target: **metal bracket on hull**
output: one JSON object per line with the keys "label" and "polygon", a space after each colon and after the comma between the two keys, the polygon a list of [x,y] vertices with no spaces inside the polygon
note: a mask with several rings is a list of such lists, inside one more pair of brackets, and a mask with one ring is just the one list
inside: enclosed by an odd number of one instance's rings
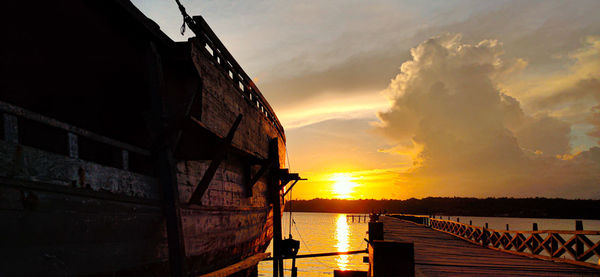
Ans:
{"label": "metal bracket on hull", "polygon": [[239,114],[232,126],[227,135],[220,144],[217,149],[215,158],[211,162],[208,168],[205,172],[201,180],[196,187],[189,201],[190,204],[200,204],[202,197],[207,189],[217,170],[222,161],[226,158],[227,150],[231,144],[236,131],[240,123],[243,116],[242,114]]}
{"label": "metal bracket on hull", "polygon": [[[294,181],[295,182],[291,185],[294,186],[297,181],[304,180],[308,180],[305,178],[301,178],[298,173],[289,173],[289,169],[280,169],[278,173],[279,173],[279,177],[281,181],[280,188],[281,189],[283,189],[290,181]],[[287,190],[291,189],[291,187]]]}

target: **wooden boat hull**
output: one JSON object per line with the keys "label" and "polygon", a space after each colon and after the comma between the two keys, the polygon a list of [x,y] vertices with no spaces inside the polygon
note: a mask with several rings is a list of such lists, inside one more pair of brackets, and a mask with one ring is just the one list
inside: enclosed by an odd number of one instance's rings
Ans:
{"label": "wooden boat hull", "polygon": [[[127,0],[102,1],[64,0],[60,3],[40,3],[35,10],[20,2],[7,2],[1,13],[2,26],[12,26],[19,11],[27,9],[52,32],[37,32],[38,24],[27,19],[17,28],[6,28],[6,37],[15,39],[3,44],[2,54],[7,66],[0,67],[0,239],[0,276],[144,275],[165,276],[170,274],[168,237],[181,236],[187,274],[202,274],[225,267],[265,250],[273,236],[273,218],[274,194],[282,190],[273,177],[285,163],[285,134],[272,109],[254,84],[207,26],[201,35],[186,42],[173,42]],[[180,233],[168,233],[169,203],[176,207],[176,221],[181,223]],[[201,190],[199,201],[189,201],[204,181],[208,185]],[[226,138],[237,118],[241,118],[230,142]],[[52,68],[32,77],[29,73],[32,69]],[[165,192],[165,187],[179,193],[170,199]],[[174,176],[172,181],[163,179],[165,170]],[[207,174],[210,164],[217,164],[214,174]],[[86,35],[73,39],[73,33]],[[271,151],[272,143],[276,143],[276,152]],[[33,37],[43,44],[30,42]]]}
{"label": "wooden boat hull", "polygon": [[[156,179],[122,170],[95,164],[0,140],[0,204],[0,217],[4,226],[0,229],[2,244],[0,251],[0,276],[28,276],[43,275],[47,276],[78,275],[144,272],[154,276],[168,275],[168,255],[164,214],[157,189],[158,184]],[[210,187],[204,201],[207,205],[181,208],[182,223],[189,269],[194,272],[204,273],[224,267],[256,253],[264,252],[272,237],[272,212],[265,200],[266,185],[262,182],[254,188],[253,198],[245,198],[241,186],[232,179],[228,184],[220,176]],[[185,182],[179,182],[183,198],[187,197],[189,185]],[[232,173],[224,169],[221,175],[231,177]],[[95,178],[91,176],[106,176],[110,179]],[[242,201],[255,205],[241,206]]]}

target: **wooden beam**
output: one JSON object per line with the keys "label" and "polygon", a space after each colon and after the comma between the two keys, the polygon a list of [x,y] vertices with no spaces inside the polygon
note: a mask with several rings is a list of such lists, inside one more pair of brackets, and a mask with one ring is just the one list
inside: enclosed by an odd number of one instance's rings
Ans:
{"label": "wooden beam", "polygon": [[[268,186],[270,194],[270,199],[273,208],[272,212],[273,216],[273,256],[274,260],[273,265],[273,277],[283,277],[283,261],[281,253],[282,230],[281,215],[281,203],[282,199],[280,194],[281,190],[280,183],[280,174],[277,172],[273,172],[270,175]],[[269,160],[274,161],[273,167],[274,171],[279,170],[281,166],[279,162],[279,149],[278,138],[274,138],[270,141],[269,148]]]}
{"label": "wooden beam", "polygon": [[243,115],[239,114],[232,126],[227,135],[220,144],[217,148],[215,158],[211,162],[208,168],[205,172],[201,180],[196,187],[189,201],[190,205],[191,203],[197,204],[201,203],[201,199],[211,182],[218,168],[221,163],[226,157],[227,151],[232,141],[236,131],[242,119]]}
{"label": "wooden beam", "polygon": [[[358,250],[341,252],[337,252],[317,253],[311,254],[299,255],[287,257],[283,257],[282,259],[290,259],[305,258],[322,257],[329,256],[346,255],[366,253],[368,253],[369,252],[365,249],[366,250]],[[271,261],[274,259],[272,258],[266,258],[265,261]]]}
{"label": "wooden beam", "polygon": [[273,166],[274,162],[273,160],[269,160],[263,164],[262,165],[258,172],[252,177],[246,185],[246,195],[247,197],[252,196],[252,189],[254,185],[262,176],[269,171],[272,166]]}
{"label": "wooden beam", "polygon": [[226,267],[211,273],[198,276],[201,277],[222,277],[229,276],[257,265],[261,261],[265,259],[270,256],[270,253],[258,253],[242,261]]}
{"label": "wooden beam", "polygon": [[0,101],[0,112],[3,112],[4,130],[5,140],[14,143],[18,143],[18,118],[23,118],[56,128],[61,129],[81,137],[85,137],[94,141],[130,151],[145,156],[149,156],[152,154],[146,149],[142,148],[107,137],[68,124],[49,117],[44,116],[26,109]]}
{"label": "wooden beam", "polygon": [[[68,133],[68,147],[69,157],[74,158],[79,158],[79,155],[78,138],[76,134],[69,132]],[[121,151],[125,151],[127,150],[123,150]]]}
{"label": "wooden beam", "polygon": [[[292,182],[292,185],[283,193],[282,197],[285,198],[286,195],[292,190],[295,185],[299,180],[295,180],[293,184]],[[306,180],[305,178],[304,180]]]}
{"label": "wooden beam", "polygon": [[16,116],[12,114],[5,113],[4,115],[3,113],[4,127],[4,140],[8,142],[15,143],[15,144],[19,143],[18,133],[18,120]]}
{"label": "wooden beam", "polygon": [[289,170],[287,169],[280,169],[278,174],[281,181],[280,189],[282,189],[291,181],[293,181],[308,180],[300,177],[298,173],[289,173]]}
{"label": "wooden beam", "polygon": [[[238,146],[231,144],[228,149],[228,152],[245,158],[249,164],[261,164],[268,159],[264,157],[259,154],[255,152],[251,153],[245,150]],[[224,137],[215,133],[211,129],[198,119],[193,116],[189,116],[185,122],[185,128],[198,128],[202,130],[202,132],[211,137],[211,139],[224,140]],[[201,139],[207,139],[204,137],[198,137]]]}
{"label": "wooden beam", "polygon": [[[198,88],[194,91],[190,97],[190,99],[187,104],[183,115],[176,124],[177,132],[174,143],[173,151],[177,151],[181,138],[183,134],[183,128],[184,122],[190,118],[192,109],[195,102],[197,98],[201,99],[202,92],[203,88],[203,83],[202,79],[198,79]],[[200,97],[197,96],[200,95]]]}
{"label": "wooden beam", "polygon": [[158,140],[155,144],[156,168],[158,169],[159,181],[162,189],[163,199],[163,205],[165,213],[169,256],[170,273],[172,277],[182,277],[187,275],[185,256],[185,249],[179,205],[179,195],[175,169],[175,164],[169,144],[168,137],[161,137],[160,134],[164,132],[164,128],[166,125],[164,112],[162,102],[162,96],[164,92],[164,81],[161,58],[156,47],[151,41],[147,52],[149,84],[149,95],[151,99],[152,107],[152,117],[149,126],[158,134],[154,137]]}

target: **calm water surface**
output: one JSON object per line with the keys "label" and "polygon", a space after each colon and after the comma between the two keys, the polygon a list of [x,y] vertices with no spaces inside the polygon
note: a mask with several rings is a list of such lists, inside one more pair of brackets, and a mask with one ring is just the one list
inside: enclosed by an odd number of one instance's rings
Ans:
{"label": "calm water surface", "polygon": [[[292,225],[292,237],[300,242],[299,254],[304,254],[358,250],[365,249],[366,245],[365,239],[368,224],[363,222],[359,223],[355,221],[354,223],[346,221],[346,214],[324,213],[293,213],[293,220],[297,223]],[[362,263],[362,257],[367,254],[356,254],[354,255],[347,255],[313,258],[305,258],[296,260],[296,266],[298,269],[298,276],[312,276],[333,275],[333,269],[350,270],[368,270],[368,264]],[[259,262],[259,276],[272,276],[272,262]],[[289,231],[289,213],[285,213],[282,220],[284,237],[287,238]],[[291,261],[286,260],[284,266],[286,269],[286,277],[290,274]],[[270,245],[267,251],[272,253],[272,245]]]}
{"label": "calm water surface", "polygon": [[[293,213],[293,219],[296,224],[292,224],[291,233],[294,239],[301,241],[299,254],[306,254],[341,251],[360,250],[366,248],[366,239],[367,223],[346,222],[346,214],[324,213]],[[459,217],[461,223],[467,223],[471,220],[474,226],[482,226],[488,223],[490,229],[505,230],[508,223],[510,230],[532,230],[532,223],[537,223],[539,230],[575,230],[575,219],[551,219],[529,218],[450,216],[450,219],[455,221]],[[297,259],[298,276],[314,276],[333,275],[333,270],[337,269],[344,270],[368,270],[368,264],[362,263],[362,257],[367,254],[348,255],[314,258]],[[272,262],[260,262],[259,267],[259,276],[272,276]],[[583,220],[584,230],[600,230],[600,220]],[[288,238],[289,228],[289,213],[285,213],[282,220],[284,237]],[[286,277],[290,274],[291,261],[285,261]],[[272,253],[272,244],[267,251]],[[448,219],[448,216],[443,216],[443,219]]]}

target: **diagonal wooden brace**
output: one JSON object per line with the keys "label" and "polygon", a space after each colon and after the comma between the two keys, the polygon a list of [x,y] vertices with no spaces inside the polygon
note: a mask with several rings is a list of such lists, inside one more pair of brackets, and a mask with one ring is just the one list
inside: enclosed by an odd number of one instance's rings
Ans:
{"label": "diagonal wooden brace", "polygon": [[275,163],[275,161],[271,159],[264,162],[259,170],[249,181],[246,185],[246,197],[251,197],[252,195],[252,189],[255,183],[271,169]]}
{"label": "diagonal wooden brace", "polygon": [[218,168],[222,161],[226,158],[227,150],[231,144],[235,133],[240,123],[243,116],[242,114],[239,114],[232,126],[227,135],[219,145],[214,158],[211,162],[208,168],[205,172],[201,180],[196,187],[189,201],[190,204],[197,204],[201,203],[201,199],[211,182]]}
{"label": "diagonal wooden brace", "polygon": [[279,173],[279,177],[281,182],[280,187],[280,189],[282,189],[291,181],[307,180],[308,179],[301,178],[298,173],[289,173],[289,170],[287,169],[280,169],[278,173]]}

